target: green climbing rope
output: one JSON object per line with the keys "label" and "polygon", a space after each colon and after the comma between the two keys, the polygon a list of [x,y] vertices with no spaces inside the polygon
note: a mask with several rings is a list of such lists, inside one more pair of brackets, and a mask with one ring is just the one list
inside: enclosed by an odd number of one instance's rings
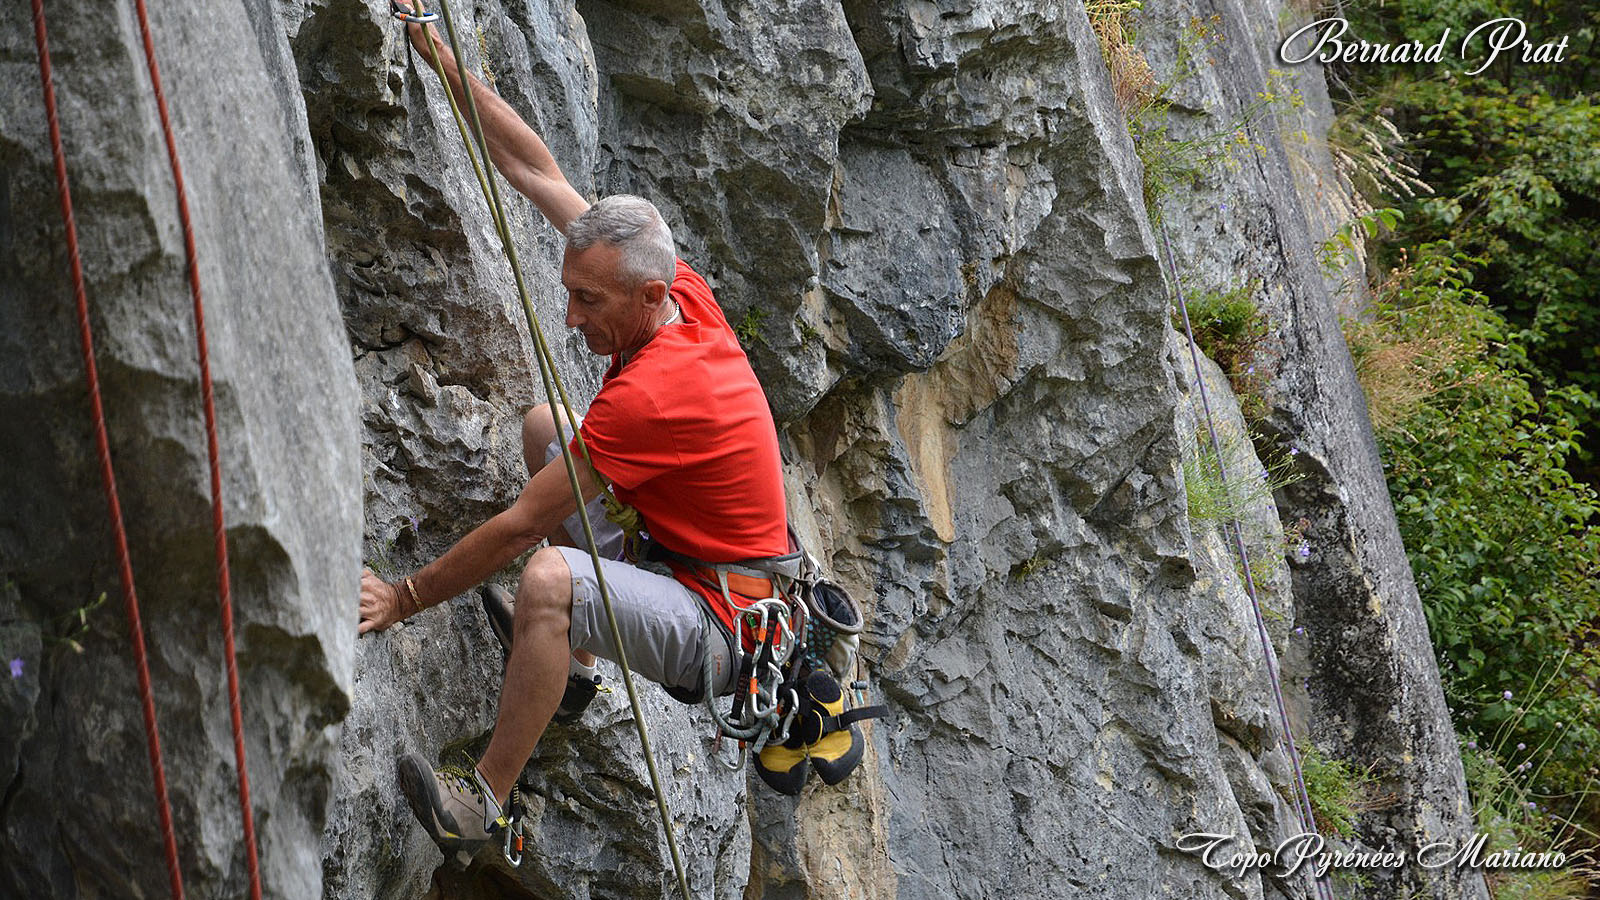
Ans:
{"label": "green climbing rope", "polygon": [[[638,541],[639,523],[637,513],[619,503],[608,483],[596,473],[584,440],[576,428],[571,405],[523,279],[503,205],[495,179],[487,145],[448,1],[438,0],[457,66],[477,151],[467,136],[467,129],[452,93],[441,60],[430,44],[430,58],[450,101],[450,106],[468,156],[483,192],[510,267],[533,341],[547,399],[553,408],[559,400],[582,457],[602,487],[608,516],[622,528],[630,545]],[[599,590],[628,695],[678,884],[684,900],[692,899],[638,695],[616,620],[589,516],[582,496],[574,457],[567,442],[560,442],[562,455],[588,546]]]}

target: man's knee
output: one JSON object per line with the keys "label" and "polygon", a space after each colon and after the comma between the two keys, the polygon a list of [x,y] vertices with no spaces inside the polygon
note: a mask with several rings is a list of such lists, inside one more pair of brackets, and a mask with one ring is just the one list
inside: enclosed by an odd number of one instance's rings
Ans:
{"label": "man's knee", "polygon": [[524,568],[517,592],[515,619],[515,627],[518,633],[530,629],[555,627],[565,631],[569,625],[573,595],[571,571],[561,553],[553,547],[547,547],[536,552]]}
{"label": "man's knee", "polygon": [[525,452],[531,457],[536,456],[541,458],[545,449],[556,436],[556,428],[550,405],[540,404],[530,409],[524,416],[522,433]]}

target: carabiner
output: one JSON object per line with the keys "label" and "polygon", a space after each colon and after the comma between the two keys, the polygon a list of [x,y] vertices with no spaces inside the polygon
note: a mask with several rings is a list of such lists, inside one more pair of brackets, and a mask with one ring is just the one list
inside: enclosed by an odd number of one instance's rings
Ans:
{"label": "carabiner", "polygon": [[409,24],[429,24],[437,21],[440,16],[436,13],[427,12],[417,13],[410,8],[403,6],[396,0],[390,0],[391,16],[396,19]]}
{"label": "carabiner", "polygon": [[508,822],[505,830],[502,851],[504,857],[509,865],[514,868],[520,867],[523,857],[523,844],[522,821],[520,816]]}

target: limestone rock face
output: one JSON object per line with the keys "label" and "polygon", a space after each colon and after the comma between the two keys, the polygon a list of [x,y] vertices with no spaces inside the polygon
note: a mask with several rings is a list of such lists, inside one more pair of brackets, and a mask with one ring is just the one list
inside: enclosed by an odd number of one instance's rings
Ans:
{"label": "limestone rock face", "polygon": [[[1259,431],[1264,442],[1296,447],[1300,479],[1279,494],[1278,510],[1301,533],[1306,552],[1291,554],[1295,622],[1305,631],[1288,642],[1288,679],[1292,687],[1309,683],[1307,733],[1324,752],[1380,774],[1383,807],[1365,814],[1355,845],[1371,850],[1411,850],[1411,867],[1372,870],[1366,890],[1375,896],[1487,897],[1481,874],[1472,870],[1418,870],[1415,849],[1437,841],[1464,842],[1472,834],[1470,806],[1423,613],[1398,531],[1362,395],[1341,334],[1338,317],[1353,314],[1361,296],[1332,290],[1344,273],[1325,276],[1318,266],[1315,248],[1349,217],[1323,139],[1333,118],[1324,81],[1314,68],[1284,68],[1275,55],[1279,37],[1262,23],[1275,22],[1272,4],[1243,2],[1223,6],[1217,21],[1223,37],[1210,52],[1216,61],[1190,82],[1183,106],[1210,114],[1177,116],[1173,133],[1181,140],[1236,122],[1250,140],[1232,161],[1228,176],[1203,183],[1167,216],[1179,267],[1196,287],[1227,289],[1253,281],[1273,331],[1256,364],[1266,418]],[[1158,28],[1146,35],[1155,61],[1178,41],[1176,33]],[[1264,90],[1282,98],[1264,112],[1252,110]],[[1176,22],[1201,12],[1178,3]]]}
{"label": "limestone rock face", "polygon": [[[357,586],[361,517],[357,386],[328,268],[313,160],[287,40],[259,5],[228,2],[165,5],[152,23],[193,214],[215,388],[247,751],[265,889],[273,897],[308,897],[321,892],[318,837],[340,765],[338,749],[354,683],[353,593]],[[95,445],[31,28],[17,28],[2,37],[8,75],[0,92],[0,347],[0,441],[6,460],[0,500],[0,655],[21,661],[0,679],[0,895],[8,897],[143,897],[163,895],[167,882],[134,672]],[[193,321],[174,191],[136,26],[124,8],[47,3],[61,117],[122,512],[128,527],[180,854],[189,897],[244,895],[245,863],[223,660],[206,449]]]}
{"label": "limestone rock face", "polygon": [[[485,0],[451,9],[467,60],[540,132],[580,193],[636,192],[655,200],[738,330],[780,422],[791,523],[869,612],[863,667],[891,715],[867,725],[868,759],[847,784],[786,799],[720,764],[708,715],[639,685],[693,891],[702,898],[1313,897],[1307,878],[1215,871],[1179,844],[1191,831],[1237,834],[1239,849],[1270,849],[1301,830],[1262,635],[1280,661],[1296,741],[1363,764],[1382,760],[1394,805],[1365,819],[1360,844],[1401,849],[1471,831],[1459,761],[1361,403],[1312,248],[1338,218],[1316,124],[1328,115],[1320,71],[1297,69],[1311,151],[1256,119],[1249,165],[1168,195],[1162,211],[1184,277],[1216,288],[1257,277],[1275,328],[1264,429],[1254,441],[1227,378],[1172,330],[1162,242],[1143,200],[1141,168],[1085,10],[1036,0],[949,2]],[[246,716],[263,851],[272,896],[656,898],[677,890],[619,673],[580,724],[550,729],[525,771],[534,840],[518,870],[487,849],[466,865],[440,856],[398,795],[394,760],[407,751],[454,762],[481,754],[500,699],[501,655],[472,596],[457,597],[388,631],[355,640],[356,584],[362,561],[388,577],[412,572],[510,502],[525,481],[521,415],[544,398],[514,282],[438,80],[379,3],[294,2],[221,11],[194,2],[157,22],[202,238],[229,492]],[[106,543],[43,129],[24,31],[12,31],[0,134],[0,292],[7,320],[0,426],[28,475],[5,481],[0,650],[25,662],[21,677],[0,680],[0,829],[0,894],[155,897],[163,882],[122,618]],[[127,21],[74,8],[52,23],[125,507],[129,508],[191,893],[238,894],[243,877],[211,591],[205,484],[181,257],[153,112],[139,104],[142,62]],[[1226,533],[1185,500],[1204,421],[1199,382],[1229,443],[1229,469],[1252,478],[1268,445],[1295,443],[1301,480],[1246,512],[1264,615],[1259,627]],[[1223,9],[1215,64],[1181,84],[1175,133],[1211,131],[1270,83],[1279,6],[1266,2]],[[525,284],[578,407],[598,389],[601,365],[562,324],[561,237],[502,183]],[[1383,874],[1367,896],[1484,897],[1475,876],[1408,869]],[[1158,72],[1171,65],[1185,0],[1146,2],[1142,49]],[[103,591],[80,656],[63,649],[73,612]],[[1313,549],[1283,559],[1285,526]],[[63,805],[82,782],[115,785]]]}

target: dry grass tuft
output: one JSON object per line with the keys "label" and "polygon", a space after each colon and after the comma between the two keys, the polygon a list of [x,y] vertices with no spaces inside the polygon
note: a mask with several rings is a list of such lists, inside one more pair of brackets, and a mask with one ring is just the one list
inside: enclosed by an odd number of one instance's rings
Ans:
{"label": "dry grass tuft", "polygon": [[1115,97],[1120,109],[1125,113],[1147,102],[1156,88],[1156,80],[1149,65],[1134,44],[1134,36],[1130,20],[1132,13],[1141,7],[1140,0],[1087,0],[1086,11],[1099,40],[1103,57],[1109,70]]}
{"label": "dry grass tuft", "polygon": [[[1378,305],[1369,318],[1344,320],[1343,329],[1367,403],[1374,430],[1381,435],[1392,432],[1417,413],[1426,402],[1440,394],[1481,381],[1488,374],[1481,369],[1471,374],[1461,374],[1473,369],[1466,364],[1480,353],[1479,342],[1473,339],[1472,330],[1463,328],[1452,308],[1440,303],[1400,309]],[[1387,286],[1412,277],[1403,261],[1373,293],[1384,297]]]}

